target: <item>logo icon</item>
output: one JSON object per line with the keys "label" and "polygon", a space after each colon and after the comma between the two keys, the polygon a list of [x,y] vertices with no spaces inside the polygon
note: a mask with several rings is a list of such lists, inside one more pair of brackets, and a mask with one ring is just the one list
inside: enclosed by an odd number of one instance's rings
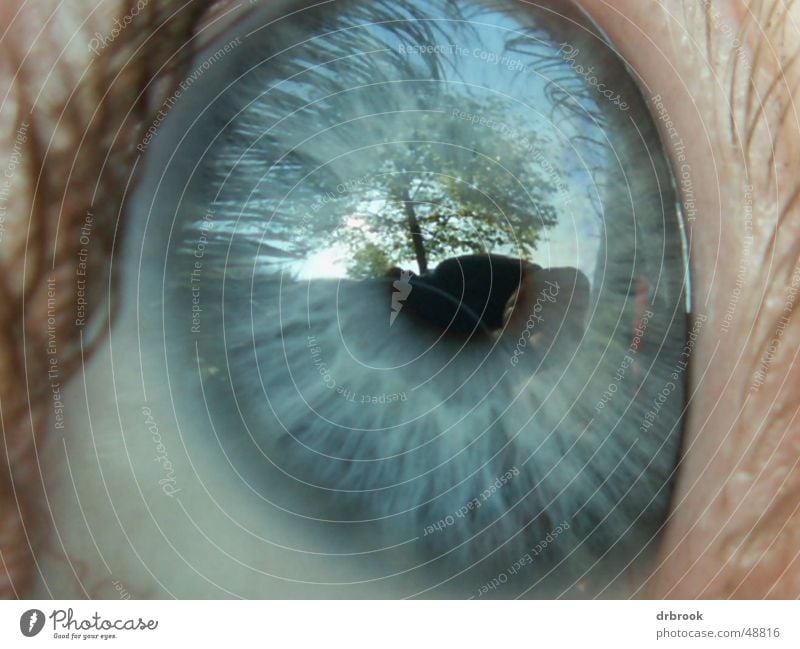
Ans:
{"label": "logo icon", "polygon": [[41,610],[35,609],[30,609],[22,614],[20,621],[20,629],[23,635],[27,637],[32,637],[40,633],[44,626],[45,622],[45,615]]}
{"label": "logo icon", "polygon": [[394,290],[392,296],[392,311],[390,315],[390,326],[392,326],[403,307],[403,304],[410,294],[413,289],[410,279],[413,275],[411,271],[405,270],[401,272],[400,278],[393,282]]}

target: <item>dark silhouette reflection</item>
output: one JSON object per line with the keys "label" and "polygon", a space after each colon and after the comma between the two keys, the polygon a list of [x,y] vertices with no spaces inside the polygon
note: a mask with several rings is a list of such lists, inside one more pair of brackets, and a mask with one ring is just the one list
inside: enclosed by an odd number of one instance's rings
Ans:
{"label": "dark silhouette reflection", "polygon": [[[488,254],[484,255],[465,255],[445,260],[432,272],[421,275],[412,275],[409,280],[410,290],[404,306],[410,312],[450,334],[461,334],[479,332],[487,333],[501,328],[503,324],[503,314],[508,301],[517,290],[527,265],[523,260],[498,255]],[[402,279],[401,270],[395,267],[390,273],[391,277]]]}
{"label": "dark silhouette reflection", "polygon": [[579,270],[573,267],[547,268],[528,266],[518,289],[507,303],[504,318],[503,340],[512,349],[512,365],[517,366],[526,358],[525,367],[548,368],[556,364],[562,364],[573,356],[584,335],[589,317],[591,290],[587,277]]}
{"label": "dark silhouette reflection", "polygon": [[[485,337],[497,333],[504,342],[513,346],[553,352],[557,340],[560,353],[564,343],[576,344],[583,334],[588,312],[591,294],[589,281],[581,271],[571,267],[544,269],[539,265],[516,258],[489,254],[485,255],[466,255],[447,259],[430,272],[420,275],[394,267],[388,273],[393,280],[391,324],[401,312],[448,335]],[[528,356],[540,358],[539,353]]]}

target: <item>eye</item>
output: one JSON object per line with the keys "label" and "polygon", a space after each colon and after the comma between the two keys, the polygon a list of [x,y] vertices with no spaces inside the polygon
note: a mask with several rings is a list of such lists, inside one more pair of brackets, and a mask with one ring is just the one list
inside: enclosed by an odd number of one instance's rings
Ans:
{"label": "eye", "polygon": [[204,52],[143,143],[147,170],[134,200],[127,260],[135,269],[146,390],[168,390],[187,452],[204,456],[206,470],[229,474],[239,499],[256,510],[277,509],[319,538],[343,538],[344,554],[370,563],[376,581],[414,572],[425,585],[416,592],[482,597],[612,594],[645,566],[665,519],[680,441],[688,352],[686,329],[687,271],[675,183],[650,114],[625,66],[579,10],[565,1],[541,7],[508,2],[424,3],[352,1],[282,11],[261,7],[220,46]]}

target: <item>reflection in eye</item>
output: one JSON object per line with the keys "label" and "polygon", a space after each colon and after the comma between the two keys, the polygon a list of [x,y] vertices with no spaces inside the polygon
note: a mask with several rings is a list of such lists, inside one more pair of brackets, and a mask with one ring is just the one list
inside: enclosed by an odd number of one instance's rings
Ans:
{"label": "reflection in eye", "polygon": [[673,181],[651,118],[624,66],[569,2],[523,10],[513,2],[427,3],[352,1],[279,16],[264,11],[225,50],[198,57],[199,80],[182,96],[150,145],[147,175],[138,198],[150,215],[131,243],[163,290],[139,297],[147,317],[163,312],[167,377],[180,419],[193,422],[186,444],[217,447],[220,471],[236,472],[244,497],[291,512],[324,534],[345,527],[354,549],[388,565],[393,548],[411,546],[430,589],[447,582],[465,597],[611,593],[654,548],[667,508],[680,439],[685,377],[685,263]]}

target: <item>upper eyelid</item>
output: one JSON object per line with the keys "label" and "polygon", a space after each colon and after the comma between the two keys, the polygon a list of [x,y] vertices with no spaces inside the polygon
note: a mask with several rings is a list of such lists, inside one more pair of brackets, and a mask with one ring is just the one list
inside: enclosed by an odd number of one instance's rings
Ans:
{"label": "upper eyelid", "polygon": [[[731,157],[726,172],[732,173],[732,165],[742,162],[736,170],[740,186],[750,185],[759,200],[764,217],[754,232],[762,241],[764,263],[777,260],[777,270],[789,281],[798,256],[797,246],[786,254],[776,253],[778,232],[791,215],[800,213],[800,158],[796,155],[800,142],[800,120],[795,99],[800,97],[800,43],[792,49],[785,45],[796,40],[798,27],[791,19],[797,16],[800,5],[794,0],[750,3],[746,4],[740,0],[729,0],[725,3],[711,1],[693,29],[703,33],[704,55],[696,54],[693,65],[711,69],[720,96],[714,98],[728,110],[718,110],[715,115],[716,145],[723,157],[729,152]],[[764,323],[769,330],[773,323]]]}
{"label": "upper eyelid", "polygon": [[[716,112],[714,128],[728,140],[720,139],[719,144],[731,146],[734,154],[743,158],[745,171],[754,185],[761,181],[763,192],[774,188],[776,163],[791,164],[797,170],[796,150],[781,153],[784,142],[798,140],[798,117],[794,98],[800,90],[800,43],[793,51],[785,53],[784,42],[791,42],[791,16],[793,8],[800,7],[795,0],[748,3],[738,0],[712,0],[701,5],[681,0],[682,11],[679,17],[675,11],[666,22],[671,29],[676,22],[696,42],[690,66],[705,68],[713,75],[714,84],[705,86],[714,92],[714,101],[723,101],[726,109]],[[762,160],[753,155],[755,146],[767,147],[770,153]],[[673,32],[671,41],[675,48],[682,47],[679,43],[681,35]],[[792,176],[800,179],[800,172]]]}
{"label": "upper eyelid", "polygon": [[[744,154],[744,162],[749,176],[767,182],[763,189],[768,190],[775,178],[771,176],[776,160],[776,152],[785,138],[797,138],[797,114],[792,99],[800,87],[799,45],[786,55],[782,47],[787,38],[791,12],[796,0],[750,3],[746,5],[740,0],[728,0],[728,13],[721,12],[722,2],[709,3],[702,15],[705,46],[705,57],[697,62],[710,68],[726,96],[729,109],[726,126],[731,145]],[[766,160],[760,161],[751,157],[755,143],[768,146],[771,152]],[[761,161],[765,163],[763,167],[756,168]],[[790,118],[793,111],[795,115],[794,123]],[[732,14],[740,14],[738,21]]]}

